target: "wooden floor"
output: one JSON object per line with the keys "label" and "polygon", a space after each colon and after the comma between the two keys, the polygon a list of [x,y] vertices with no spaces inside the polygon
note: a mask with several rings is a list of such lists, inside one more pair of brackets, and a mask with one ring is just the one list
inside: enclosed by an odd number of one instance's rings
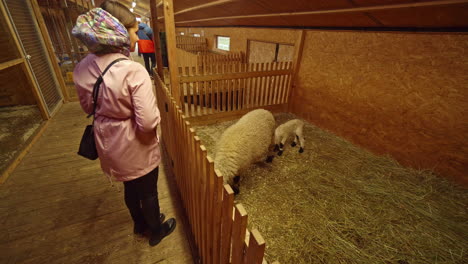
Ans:
{"label": "wooden floor", "polygon": [[172,263],[176,264],[193,263],[181,218],[181,209],[173,180],[168,179],[161,168],[158,185],[161,210],[168,217],[176,217],[179,221],[175,232],[155,247],[150,247],[146,238],[133,235],[133,224],[124,203],[122,185],[118,183],[112,188],[101,171],[98,161],[89,161],[76,155],[76,150],[87,120],[78,103],[66,103],[59,112],[50,122],[44,133],[4,184],[0,186],[0,263]]}

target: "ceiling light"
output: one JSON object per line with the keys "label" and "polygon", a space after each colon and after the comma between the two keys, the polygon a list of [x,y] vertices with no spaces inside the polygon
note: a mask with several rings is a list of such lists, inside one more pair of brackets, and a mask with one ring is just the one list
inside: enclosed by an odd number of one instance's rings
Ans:
{"label": "ceiling light", "polygon": [[134,12],[134,9],[132,8],[129,9],[131,10],[129,11]]}
{"label": "ceiling light", "polygon": [[136,5],[136,2],[132,2],[132,7],[133,9]]}

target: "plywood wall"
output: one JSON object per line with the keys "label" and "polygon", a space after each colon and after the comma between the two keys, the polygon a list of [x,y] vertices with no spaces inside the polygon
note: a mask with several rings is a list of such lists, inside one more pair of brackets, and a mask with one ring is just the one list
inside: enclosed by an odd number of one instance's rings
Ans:
{"label": "plywood wall", "polygon": [[440,174],[468,185],[468,34],[438,34],[351,32],[333,32],[307,31],[303,53],[296,86],[293,91],[291,110],[296,114],[319,126],[380,154],[389,154],[403,164],[418,168],[433,169]]}
{"label": "plywood wall", "polygon": [[231,38],[230,46],[232,51],[236,52],[240,51],[247,52],[247,39],[254,40],[281,43],[294,44],[299,32],[298,30],[280,29],[252,28],[225,27],[217,28],[185,28],[181,27],[176,29],[177,32],[183,32],[188,35],[196,33],[201,35],[203,37],[207,38],[209,49],[215,50],[215,35],[227,36]]}
{"label": "plywood wall", "polygon": [[30,87],[31,87],[27,80],[28,80],[21,65],[17,65],[1,70],[0,71],[0,107],[6,106],[23,105],[31,105],[36,103],[35,99],[33,95]]}
{"label": "plywood wall", "polygon": [[266,63],[273,62],[275,61],[276,53],[276,48],[277,44],[276,43],[257,41],[249,41],[249,53],[248,62],[251,63]]}
{"label": "plywood wall", "polygon": [[277,61],[283,62],[286,61],[293,61],[294,57],[294,54],[295,46],[291,45],[279,45]]}

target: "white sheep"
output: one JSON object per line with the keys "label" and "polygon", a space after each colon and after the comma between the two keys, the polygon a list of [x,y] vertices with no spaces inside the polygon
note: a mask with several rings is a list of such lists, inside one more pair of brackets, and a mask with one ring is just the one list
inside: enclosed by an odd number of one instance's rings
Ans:
{"label": "white sheep", "polygon": [[[237,122],[225,130],[216,146],[216,151],[214,165],[222,174],[224,178],[224,182],[231,185],[235,193],[239,193],[239,184],[240,178],[239,174],[250,165],[265,158],[268,153],[272,140],[275,124],[275,120],[273,116],[269,111],[262,109],[258,109],[250,112],[241,117]],[[271,162],[274,156],[269,156],[266,161]]]}
{"label": "white sheep", "polygon": [[300,146],[299,153],[303,153],[304,149],[305,140],[303,136],[303,131],[304,121],[297,119],[293,119],[277,127],[274,134],[274,139],[275,147],[274,151],[279,151],[277,156],[281,156],[283,152],[284,145],[290,136],[294,136],[294,140],[291,144],[293,147],[297,145],[297,140],[299,140]]}

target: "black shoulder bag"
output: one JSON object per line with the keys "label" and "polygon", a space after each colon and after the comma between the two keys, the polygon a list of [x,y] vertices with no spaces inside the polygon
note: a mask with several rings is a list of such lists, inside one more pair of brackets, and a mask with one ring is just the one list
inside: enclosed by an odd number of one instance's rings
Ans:
{"label": "black shoulder bag", "polygon": [[103,80],[103,77],[110,67],[119,61],[126,60],[126,58],[119,58],[110,63],[99,77],[93,87],[93,94],[92,92],[93,100],[93,109],[92,113],[87,116],[87,118],[93,116],[93,121],[91,125],[87,125],[83,134],[80,144],[79,149],[77,154],[91,160],[96,160],[98,157],[95,140],[93,127],[95,118],[94,115],[95,115],[98,97],[99,91],[100,86]]}

